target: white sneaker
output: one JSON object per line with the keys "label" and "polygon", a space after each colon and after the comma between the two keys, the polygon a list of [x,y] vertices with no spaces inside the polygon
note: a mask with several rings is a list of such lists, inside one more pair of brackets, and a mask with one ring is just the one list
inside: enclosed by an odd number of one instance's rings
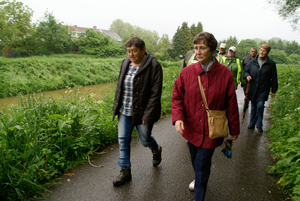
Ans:
{"label": "white sneaker", "polygon": [[194,191],[195,181],[194,179],[189,185],[189,189],[190,191]]}

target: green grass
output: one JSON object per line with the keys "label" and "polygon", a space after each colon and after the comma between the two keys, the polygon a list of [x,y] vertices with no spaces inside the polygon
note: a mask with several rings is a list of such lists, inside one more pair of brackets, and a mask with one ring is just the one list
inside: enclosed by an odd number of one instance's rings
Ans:
{"label": "green grass", "polygon": [[98,58],[94,56],[70,55],[57,55],[53,56],[40,56],[25,58],[12,59],[4,58],[0,58],[0,98],[15,96],[20,93],[23,94],[38,92],[48,91],[70,87],[91,85],[117,81],[121,62],[125,58]]}
{"label": "green grass", "polygon": [[281,179],[276,183],[285,189],[287,193],[291,194],[293,200],[300,200],[300,100],[300,65],[278,65],[278,72],[279,88],[274,99],[271,102],[271,111],[272,127],[268,135],[273,143],[269,145],[273,154],[274,158],[278,160],[275,165],[268,168],[267,172],[272,173],[279,174]]}
{"label": "green grass", "polygon": [[[80,99],[74,91],[66,94],[66,96],[59,101],[55,101],[50,98],[47,99],[42,96],[29,95],[27,99],[19,97],[19,105],[12,108],[3,108],[0,112],[0,200],[28,200],[49,191],[47,189],[54,184],[57,178],[71,168],[86,161],[92,155],[94,151],[104,147],[113,142],[117,142],[117,121],[112,121],[112,111],[115,88],[100,101],[95,100],[91,95]],[[180,63],[176,62],[167,62],[168,68],[163,68],[164,78],[163,82],[162,105],[162,115],[171,113],[171,95],[174,82],[178,75]],[[50,66],[59,61],[55,57],[53,61],[49,60]],[[50,74],[45,74],[45,83],[50,78]],[[105,73],[109,78],[109,73],[114,73],[111,69]],[[75,60],[70,63],[81,63],[79,60]],[[75,79],[73,75],[70,72],[70,79]],[[25,62],[16,62],[20,66]],[[54,65],[58,68],[60,65]],[[44,60],[42,63],[47,64]]]}

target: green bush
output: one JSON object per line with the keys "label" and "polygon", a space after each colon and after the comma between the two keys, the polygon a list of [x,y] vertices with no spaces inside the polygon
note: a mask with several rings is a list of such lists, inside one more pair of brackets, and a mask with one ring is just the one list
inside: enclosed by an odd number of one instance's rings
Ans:
{"label": "green bush", "polygon": [[272,50],[271,50],[269,54],[269,58],[274,61],[275,61],[276,64],[285,64],[287,60],[287,53],[286,55],[285,51],[276,49]]}
{"label": "green bush", "polygon": [[296,54],[292,54],[288,56],[287,61],[288,64],[300,64],[300,55]]}
{"label": "green bush", "polygon": [[286,191],[292,195],[292,200],[300,200],[300,149],[299,145],[300,141],[300,101],[299,103],[300,96],[299,92],[300,88],[300,80],[299,82],[300,70],[299,65],[290,66],[292,65],[278,65],[278,72],[279,88],[274,99],[272,99],[271,106],[271,110],[272,128],[268,134],[272,142],[270,145],[271,151],[276,159],[278,160],[275,166],[269,167],[267,171],[270,173],[275,173],[280,175],[280,178],[277,184],[283,187]]}

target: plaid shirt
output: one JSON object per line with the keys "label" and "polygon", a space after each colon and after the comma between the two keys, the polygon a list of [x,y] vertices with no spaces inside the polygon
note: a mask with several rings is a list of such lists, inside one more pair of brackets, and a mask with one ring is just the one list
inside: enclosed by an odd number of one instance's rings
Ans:
{"label": "plaid shirt", "polygon": [[133,79],[135,75],[138,70],[139,66],[135,66],[129,65],[129,67],[124,79],[123,83],[123,87],[122,106],[120,110],[120,112],[126,116],[131,116],[133,115],[132,104],[132,97],[133,83]]}

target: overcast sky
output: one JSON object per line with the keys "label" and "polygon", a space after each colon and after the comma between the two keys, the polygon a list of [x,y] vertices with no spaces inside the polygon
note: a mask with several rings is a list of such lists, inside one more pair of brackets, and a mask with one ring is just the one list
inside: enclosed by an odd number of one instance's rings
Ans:
{"label": "overcast sky", "polygon": [[178,27],[184,22],[188,22],[188,26],[201,22],[203,26],[204,31],[214,34],[217,40],[221,40],[226,39],[231,36],[236,36],[238,40],[260,38],[266,40],[276,37],[290,41],[294,40],[300,43],[300,32],[293,30],[288,22],[281,19],[278,15],[273,6],[267,3],[267,0],[187,0],[180,1],[178,0],[152,0],[148,1],[136,0],[16,0],[22,2],[34,11],[33,22],[35,22],[42,17],[46,11],[52,12],[56,19],[66,24],[89,28],[95,26],[99,29],[104,29],[108,30],[114,20],[120,19],[133,25],[149,30],[158,32],[160,37],[164,34],[168,34],[171,40]]}

